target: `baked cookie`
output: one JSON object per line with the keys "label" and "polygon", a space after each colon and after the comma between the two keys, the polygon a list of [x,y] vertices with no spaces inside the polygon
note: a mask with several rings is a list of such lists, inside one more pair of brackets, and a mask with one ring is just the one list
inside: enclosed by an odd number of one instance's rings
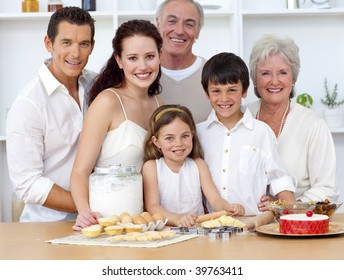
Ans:
{"label": "baked cookie", "polygon": [[98,221],[99,225],[103,226],[104,227],[115,225],[120,221],[119,217],[115,215],[114,216],[106,217],[99,218]]}
{"label": "baked cookie", "polygon": [[103,227],[101,225],[97,224],[98,225],[92,225],[88,227],[83,228],[81,231],[84,236],[89,237],[95,237],[99,236],[99,234],[103,231]]}
{"label": "baked cookie", "polygon": [[124,229],[124,227],[119,225],[115,225],[111,226],[108,226],[104,228],[105,233],[109,235],[119,235],[123,233]]}

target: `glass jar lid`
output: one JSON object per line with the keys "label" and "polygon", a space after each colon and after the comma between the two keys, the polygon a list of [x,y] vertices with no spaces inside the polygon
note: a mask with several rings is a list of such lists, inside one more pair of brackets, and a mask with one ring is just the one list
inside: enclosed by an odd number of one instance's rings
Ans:
{"label": "glass jar lid", "polygon": [[134,165],[122,166],[119,164],[117,165],[111,165],[108,167],[95,167],[95,173],[102,174],[123,174],[136,173],[136,168]]}

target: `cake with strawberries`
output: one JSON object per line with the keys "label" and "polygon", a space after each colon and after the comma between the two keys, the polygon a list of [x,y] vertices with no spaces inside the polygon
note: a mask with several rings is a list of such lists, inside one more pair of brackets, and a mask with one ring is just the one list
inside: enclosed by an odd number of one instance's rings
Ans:
{"label": "cake with strawberries", "polygon": [[305,234],[324,234],[329,232],[329,217],[326,215],[315,214],[311,214],[305,213],[307,214],[290,214],[281,216],[279,222],[279,229],[280,233],[285,234],[296,234],[300,235]]}

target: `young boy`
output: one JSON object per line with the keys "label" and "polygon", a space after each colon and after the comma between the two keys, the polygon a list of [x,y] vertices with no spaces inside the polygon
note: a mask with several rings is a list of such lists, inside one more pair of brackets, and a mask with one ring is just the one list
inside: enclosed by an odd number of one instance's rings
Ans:
{"label": "young boy", "polygon": [[[204,157],[216,186],[222,197],[230,203],[239,203],[245,207],[245,215],[259,215],[258,204],[262,196],[266,194],[269,184],[271,194],[283,200],[294,201],[293,193],[295,189],[292,179],[287,173],[279,157],[276,146],[276,139],[270,127],[264,123],[253,118],[249,110],[241,111],[241,100],[246,97],[249,84],[249,71],[244,61],[233,53],[219,53],[211,58],[204,66],[202,73],[202,85],[209,98],[212,110],[207,120],[197,125],[198,134],[204,153]],[[210,211],[213,210],[207,205]]]}

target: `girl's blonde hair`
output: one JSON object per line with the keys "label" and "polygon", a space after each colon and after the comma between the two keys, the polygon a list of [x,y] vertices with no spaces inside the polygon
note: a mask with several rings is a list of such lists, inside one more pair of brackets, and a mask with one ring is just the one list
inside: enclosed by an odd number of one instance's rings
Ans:
{"label": "girl's blonde hair", "polygon": [[177,118],[178,118],[187,124],[190,128],[191,132],[193,136],[193,148],[191,152],[188,156],[193,159],[199,158],[203,158],[203,152],[196,131],[196,126],[192,114],[188,108],[184,106],[178,105],[163,105],[156,109],[153,113],[150,119],[149,124],[149,130],[145,139],[144,144],[144,162],[154,159],[158,159],[163,156],[160,149],[156,147],[152,141],[152,136],[159,137],[159,133],[162,127],[169,124]]}

